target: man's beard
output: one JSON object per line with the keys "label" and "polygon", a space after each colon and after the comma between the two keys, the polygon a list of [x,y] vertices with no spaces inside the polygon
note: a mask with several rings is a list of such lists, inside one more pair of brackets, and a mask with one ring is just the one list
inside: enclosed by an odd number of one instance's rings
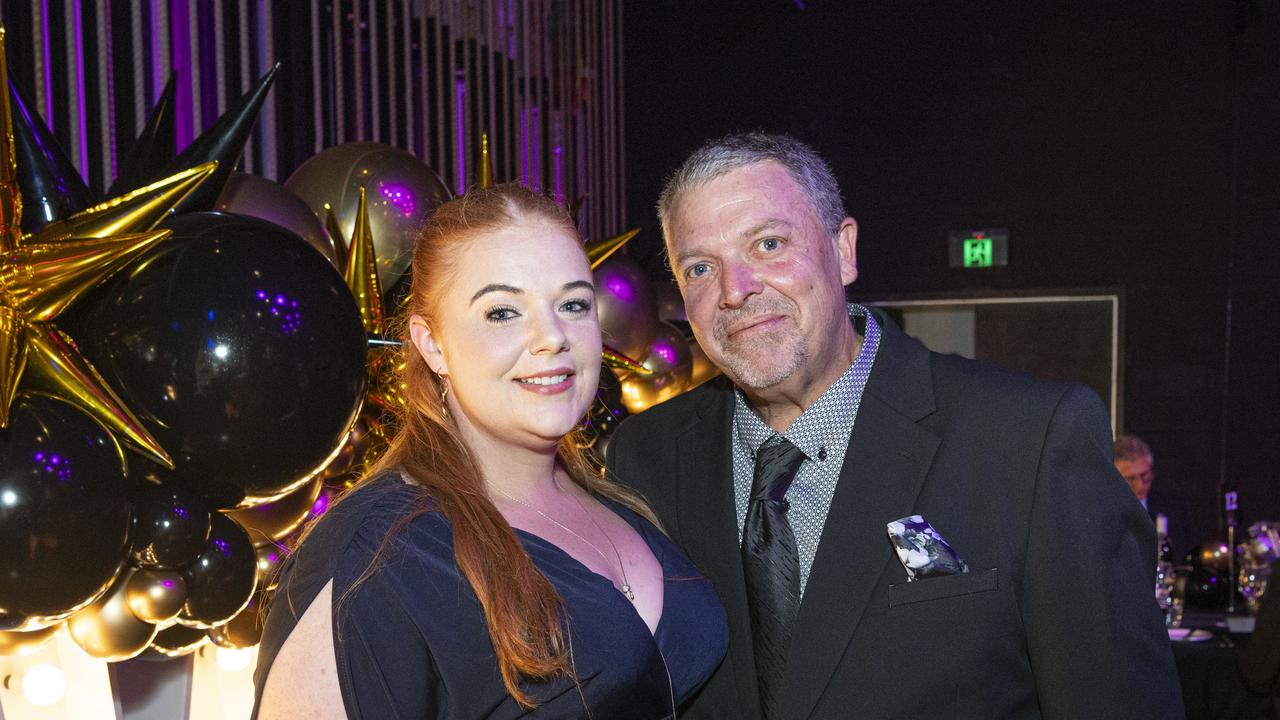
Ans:
{"label": "man's beard", "polygon": [[[764,389],[774,386],[792,376],[803,364],[810,352],[807,343],[794,323],[796,305],[780,295],[755,300],[739,308],[724,312],[716,318],[712,334],[717,347],[721,352],[722,369],[737,385],[750,389]],[[769,332],[759,332],[747,340],[735,341],[728,338],[730,328],[738,321],[765,314],[784,315],[784,328]]]}

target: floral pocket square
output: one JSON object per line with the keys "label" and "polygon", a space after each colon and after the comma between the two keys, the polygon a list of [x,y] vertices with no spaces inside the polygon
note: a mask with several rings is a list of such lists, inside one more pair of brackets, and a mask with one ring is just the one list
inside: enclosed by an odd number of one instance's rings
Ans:
{"label": "floral pocket square", "polygon": [[967,573],[969,568],[937,531],[920,515],[913,515],[887,523],[887,533],[904,568],[909,582],[924,578]]}

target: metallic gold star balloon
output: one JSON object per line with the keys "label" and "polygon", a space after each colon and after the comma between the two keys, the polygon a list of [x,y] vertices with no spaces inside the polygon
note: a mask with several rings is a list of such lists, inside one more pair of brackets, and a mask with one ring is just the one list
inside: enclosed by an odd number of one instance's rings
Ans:
{"label": "metallic gold star balloon", "polygon": [[476,182],[479,187],[486,188],[490,187],[494,185],[494,173],[489,150],[488,133],[481,133],[481,145],[479,165],[477,169],[477,178]]}
{"label": "metallic gold star balloon", "polygon": [[366,334],[382,335],[385,310],[382,299],[382,290],[377,271],[377,259],[369,220],[365,188],[360,187],[357,213],[344,271],[344,280],[357,301]]}
{"label": "metallic gold star balloon", "polygon": [[653,371],[641,363],[611,349],[605,346],[602,350],[602,358],[604,365],[614,370],[622,370],[632,374],[645,375],[652,374]]}
{"label": "metallic gold star balloon", "polygon": [[137,233],[153,229],[167,217],[173,209],[212,175],[219,165],[215,160],[176,173],[152,184],[107,201],[64,219],[44,226],[33,235],[25,237],[23,241],[52,242],[92,238],[102,238],[125,233]]}
{"label": "metallic gold star balloon", "polygon": [[[9,409],[20,385],[68,399],[101,422],[137,451],[172,469],[173,463],[169,456],[81,353],[73,340],[53,324],[65,308],[167,237],[170,231],[154,229],[175,206],[218,167],[214,162],[181,171],[168,178],[43,227],[31,235],[21,235],[22,196],[19,188],[9,93],[0,93],[0,428],[8,425]],[[8,75],[3,43],[4,31],[0,27],[0,78]]]}
{"label": "metallic gold star balloon", "polygon": [[[0,121],[0,161],[0,252],[16,246],[21,237],[21,211],[22,203],[17,174],[11,111],[8,93],[0,93],[0,113],[3,117]],[[8,78],[6,54],[4,50],[5,34],[4,28],[0,27],[0,78]]]}
{"label": "metallic gold star balloon", "polygon": [[587,243],[585,248],[592,270],[597,267],[616,251],[622,247],[640,232],[640,228],[635,228],[621,234],[600,241]]}

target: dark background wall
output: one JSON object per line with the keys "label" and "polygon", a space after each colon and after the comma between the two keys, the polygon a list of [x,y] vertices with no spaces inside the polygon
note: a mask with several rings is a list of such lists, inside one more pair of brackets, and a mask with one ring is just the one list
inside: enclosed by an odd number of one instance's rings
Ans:
{"label": "dark background wall", "polygon": [[[1244,520],[1280,518],[1276,473],[1280,451],[1280,294],[1275,277],[1280,263],[1280,3],[1275,0],[1169,2],[836,2],[648,0],[624,4],[628,224],[647,228],[631,250],[656,277],[664,272],[653,204],[665,176],[701,141],[732,130],[760,129],[789,132],[811,143],[834,164],[851,215],[858,219],[860,274],[851,296],[1044,288],[1122,288],[1125,297],[1123,406],[1125,430],[1144,436],[1156,452],[1160,486],[1196,502],[1204,530],[1216,534],[1218,482],[1240,491]],[[947,268],[947,229],[1008,226],[1012,236],[1009,267],[977,272]]]}

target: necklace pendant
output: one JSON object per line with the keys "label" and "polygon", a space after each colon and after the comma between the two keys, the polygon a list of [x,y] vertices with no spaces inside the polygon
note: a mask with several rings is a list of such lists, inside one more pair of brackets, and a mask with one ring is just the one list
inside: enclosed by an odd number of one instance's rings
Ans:
{"label": "necklace pendant", "polygon": [[622,593],[630,602],[635,603],[635,596],[629,585],[630,584],[623,584],[620,589]]}

